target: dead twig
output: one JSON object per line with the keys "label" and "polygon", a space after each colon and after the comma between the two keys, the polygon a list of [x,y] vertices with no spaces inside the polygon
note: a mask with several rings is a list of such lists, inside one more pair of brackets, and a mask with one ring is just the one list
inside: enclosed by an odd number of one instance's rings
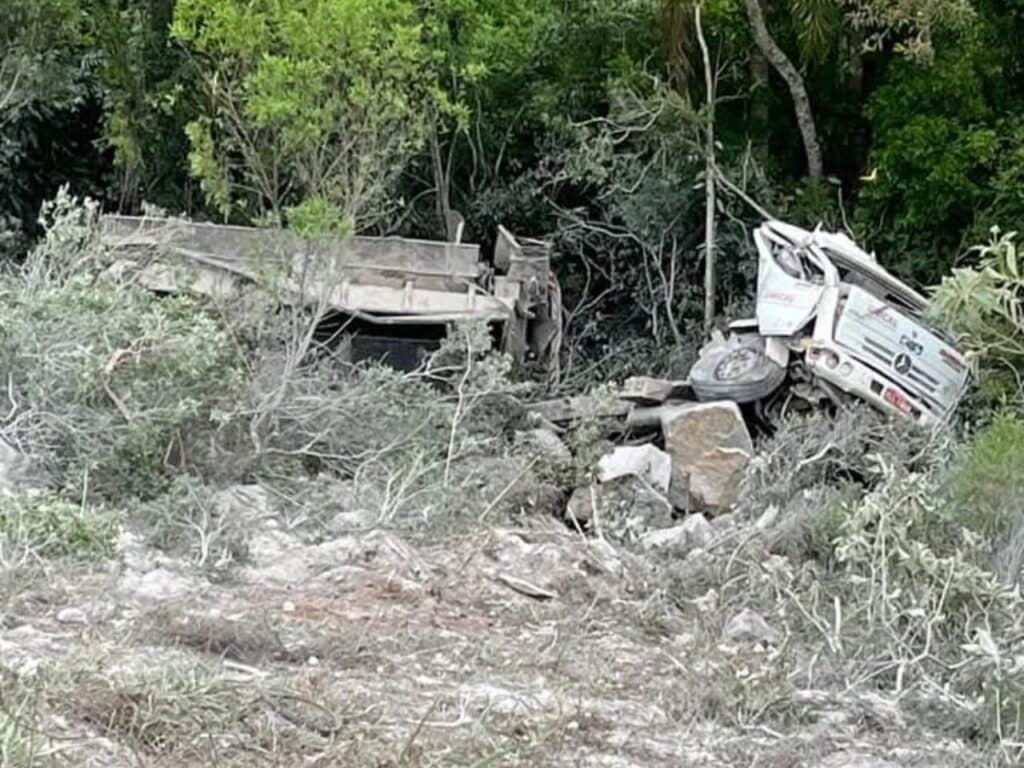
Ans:
{"label": "dead twig", "polygon": [[507,574],[499,573],[495,578],[499,582],[522,595],[532,598],[542,600],[552,600],[557,598],[557,594],[548,590],[542,588],[524,580]]}

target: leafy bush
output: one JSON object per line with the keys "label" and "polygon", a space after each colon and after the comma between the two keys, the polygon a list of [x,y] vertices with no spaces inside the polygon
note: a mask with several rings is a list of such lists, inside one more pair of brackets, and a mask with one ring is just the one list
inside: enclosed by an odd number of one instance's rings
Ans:
{"label": "leafy bush", "polygon": [[77,505],[52,494],[42,494],[12,498],[0,498],[0,536],[16,549],[29,552],[37,556],[52,558],[66,557],[78,560],[101,560],[111,557],[115,550],[115,542],[120,529],[119,517],[103,507]]}
{"label": "leafy bush", "polygon": [[285,209],[304,229],[344,231],[378,222],[390,208],[388,196],[392,182],[428,134],[427,117],[437,110],[429,64],[430,54],[423,43],[414,5],[404,0],[334,0],[299,3],[181,0],[175,7],[172,34],[191,51],[209,96],[203,116],[188,125],[193,175],[199,177],[208,200],[225,218],[238,209],[247,217],[267,213],[279,224]]}
{"label": "leafy bush", "polygon": [[959,336],[984,389],[993,398],[1021,396],[1024,391],[1021,379],[1024,367],[1024,268],[1021,264],[1014,233],[1001,234],[996,228],[989,244],[975,249],[977,260],[974,265],[953,270],[935,291],[932,301],[932,314]]}
{"label": "leafy bush", "polygon": [[1002,541],[1024,518],[1024,474],[1021,470],[1024,465],[1024,423],[1019,416],[1009,411],[1003,411],[995,416],[991,422],[972,437],[965,447],[965,456],[953,479],[952,494],[956,517],[973,530],[994,542]]}
{"label": "leafy bush", "polygon": [[10,372],[10,391],[17,414],[6,431],[16,442],[31,445],[62,478],[66,487],[86,490],[111,499],[123,494],[152,495],[166,486],[168,470],[189,460],[181,451],[184,430],[209,425],[212,401],[233,391],[240,378],[234,349],[222,326],[194,299],[184,296],[161,299],[139,288],[106,286],[78,276],[61,285],[29,291],[12,287],[0,297],[0,366]]}
{"label": "leafy bush", "polygon": [[869,612],[881,621],[890,621],[944,617],[945,621],[939,626],[929,627],[922,623],[918,632],[931,631],[957,637],[978,604],[989,604],[1014,599],[1014,594],[996,574],[987,568],[985,541],[959,521],[941,515],[942,500],[933,478],[926,475],[905,473],[893,467],[884,483],[847,508],[847,515],[836,550],[839,561],[871,582]]}
{"label": "leafy bush", "polygon": [[219,571],[246,560],[248,553],[248,534],[247,521],[234,514],[235,510],[218,499],[215,491],[195,477],[179,477],[174,480],[165,493],[155,499],[137,506],[133,513],[133,522],[141,528],[148,544],[164,551],[188,558],[198,567]]}
{"label": "leafy bush", "polygon": [[930,437],[907,422],[896,421],[866,406],[856,406],[832,418],[821,412],[791,418],[783,423],[752,459],[743,480],[742,495],[747,507],[757,511],[773,504],[784,512],[789,502],[799,498],[804,491],[824,486],[874,482],[878,476],[877,455],[882,452],[903,465],[925,456]]}
{"label": "leafy bush", "polygon": [[241,361],[231,336],[202,300],[185,295],[161,298],[135,285],[119,285],[97,276],[107,260],[96,239],[97,204],[76,201],[64,191],[42,212],[47,235],[20,270],[9,275],[0,294],[0,368],[8,372],[7,390],[10,407],[3,433],[13,444],[30,446],[77,499],[85,492],[108,499],[126,495],[151,496],[160,492],[175,469],[189,464],[187,444],[213,428],[211,417],[216,401],[236,391],[241,379]]}
{"label": "leafy bush", "polygon": [[863,487],[850,483],[838,488],[827,485],[806,489],[788,503],[772,534],[771,547],[773,551],[798,560],[814,559],[831,566],[835,561],[835,547],[841,535],[848,512],[848,505],[863,494]]}

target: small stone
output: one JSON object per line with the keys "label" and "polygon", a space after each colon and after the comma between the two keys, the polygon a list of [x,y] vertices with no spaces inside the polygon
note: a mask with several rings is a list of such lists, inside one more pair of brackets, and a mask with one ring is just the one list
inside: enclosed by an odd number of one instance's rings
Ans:
{"label": "small stone", "polygon": [[685,520],[682,524],[668,528],[650,531],[641,538],[641,544],[648,549],[660,549],[667,550],[680,554],[696,549],[706,548],[714,539],[714,531],[710,523],[702,515],[693,515]]}
{"label": "small stone", "polygon": [[779,508],[775,505],[770,505],[762,514],[756,522],[755,527],[761,531],[766,531],[773,527],[777,521],[779,516]]}
{"label": "small stone", "polygon": [[122,581],[124,588],[134,593],[137,598],[142,600],[161,601],[174,599],[182,597],[194,591],[197,586],[195,582],[172,571],[161,567],[153,570],[143,575],[127,574]]}
{"label": "small stone", "polygon": [[289,601],[285,601],[282,606],[282,611],[288,613],[294,613],[296,610],[296,606],[293,602]]}
{"label": "small stone", "polygon": [[56,618],[59,623],[80,625],[88,623],[88,618],[86,612],[79,608],[73,607],[69,607],[61,610],[57,613]]}
{"label": "small stone", "polygon": [[318,667],[320,664],[320,660],[315,656],[310,656],[307,660],[307,665],[313,667]]}
{"label": "small stone", "polygon": [[898,768],[896,763],[875,756],[859,753],[846,751],[833,754],[816,764],[814,768]]}
{"label": "small stone", "polygon": [[780,639],[779,633],[767,623],[761,615],[749,609],[746,609],[731,618],[725,627],[724,634],[726,640],[735,643],[761,643],[773,645],[778,643]]}
{"label": "small stone", "polygon": [[600,459],[598,465],[598,480],[604,483],[630,476],[637,477],[647,482],[654,488],[664,494],[668,492],[672,475],[672,463],[669,455],[655,446],[649,445],[618,447]]}
{"label": "small stone", "polygon": [[676,391],[680,389],[680,385],[672,381],[643,376],[637,376],[626,380],[619,395],[621,399],[645,405],[662,403],[671,398]]}
{"label": "small stone", "polygon": [[703,515],[696,514],[687,518],[681,526],[686,531],[691,547],[706,549],[713,541],[715,537],[715,532],[713,527]]}
{"label": "small stone", "polygon": [[557,466],[566,466],[572,463],[572,453],[558,435],[551,431],[541,428],[537,428],[516,433],[515,439],[517,444],[528,453],[550,464]]}
{"label": "small stone", "polygon": [[645,481],[634,476],[627,476],[608,482],[577,489],[571,496],[566,509],[566,516],[569,521],[582,527],[593,524],[595,515],[606,522],[627,517],[634,520],[645,529],[662,528],[671,521],[672,506],[664,496]]}

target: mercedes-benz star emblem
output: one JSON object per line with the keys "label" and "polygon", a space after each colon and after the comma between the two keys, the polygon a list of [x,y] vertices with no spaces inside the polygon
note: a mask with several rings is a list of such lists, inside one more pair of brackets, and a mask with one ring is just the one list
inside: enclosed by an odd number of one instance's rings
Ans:
{"label": "mercedes-benz star emblem", "polygon": [[911,369],[913,364],[910,356],[905,353],[900,353],[895,357],[893,364],[894,367],[897,372],[903,375],[907,374]]}

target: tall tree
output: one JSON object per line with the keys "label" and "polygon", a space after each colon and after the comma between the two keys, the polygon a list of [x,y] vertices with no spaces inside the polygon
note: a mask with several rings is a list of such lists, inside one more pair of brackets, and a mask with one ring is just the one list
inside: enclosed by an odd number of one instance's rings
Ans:
{"label": "tall tree", "polygon": [[275,222],[323,230],[348,231],[370,227],[386,219],[396,202],[388,194],[409,156],[423,146],[434,109],[434,84],[414,5],[406,0],[180,0],[175,11],[173,34],[194,54],[206,90],[207,112],[188,126],[193,171],[201,180],[207,197],[225,217],[235,214],[250,218],[268,215]]}
{"label": "tall tree", "polygon": [[694,6],[692,0],[661,0],[661,27],[670,84],[683,98],[688,98],[693,73],[692,50],[694,39]]}
{"label": "tall tree", "polygon": [[804,80],[800,72],[772,37],[765,20],[760,0],[744,0],[747,14],[752,30],[755,43],[763,55],[784,81],[790,93],[805,152],[808,176],[813,180],[820,180],[823,176],[823,162],[817,127]]}

